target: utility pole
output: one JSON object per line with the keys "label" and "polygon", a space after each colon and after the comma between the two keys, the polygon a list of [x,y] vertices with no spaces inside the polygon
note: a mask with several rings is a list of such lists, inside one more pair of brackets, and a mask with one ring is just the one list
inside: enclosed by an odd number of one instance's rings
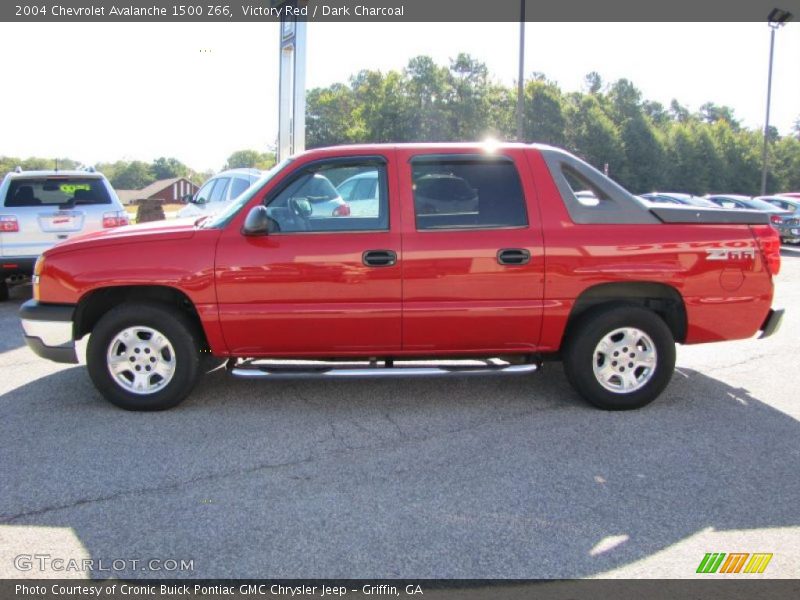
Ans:
{"label": "utility pole", "polygon": [[762,161],[761,196],[766,195],[767,184],[768,158],[769,125],[770,117],[771,94],[773,63],[775,34],[777,29],[783,26],[787,21],[791,20],[792,16],[790,12],[775,8],[768,14],[768,24],[771,30],[770,35],[770,47],[768,72],[767,95],[765,123],[764,127]]}
{"label": "utility pole", "polygon": [[[277,159],[279,161],[305,149],[305,114],[306,110],[305,87],[306,53],[306,38],[307,24],[305,20],[283,13],[281,16],[279,42],[280,47],[279,88],[279,121]],[[304,7],[307,11],[307,0],[272,0],[274,6],[290,6],[294,9]]]}
{"label": "utility pole", "polygon": [[516,118],[517,116],[517,142],[524,142],[524,124],[523,119],[524,97],[524,58],[525,36],[525,8],[526,0],[520,0],[520,22],[519,45],[519,64]]}

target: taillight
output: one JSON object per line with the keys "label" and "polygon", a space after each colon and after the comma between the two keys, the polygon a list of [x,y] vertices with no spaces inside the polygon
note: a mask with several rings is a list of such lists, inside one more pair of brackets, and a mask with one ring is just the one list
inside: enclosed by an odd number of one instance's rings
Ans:
{"label": "taillight", "polygon": [[343,204],[336,207],[333,211],[332,215],[335,217],[342,217],[351,215],[350,206],[347,204]]}
{"label": "taillight", "polygon": [[16,216],[10,215],[0,215],[0,232],[4,232],[8,233],[13,232],[19,232],[19,224]]}
{"label": "taillight", "polygon": [[753,225],[751,228],[768,271],[773,276],[778,274],[780,270],[780,239],[778,234],[772,227],[764,225]]}
{"label": "taillight", "polygon": [[778,215],[772,215],[770,218],[771,223],[776,224],[781,224],[782,222],[782,218]]}
{"label": "taillight", "polygon": [[110,212],[104,213],[102,222],[104,228],[111,228],[125,226],[129,224],[129,220],[126,211],[120,211],[118,212]]}

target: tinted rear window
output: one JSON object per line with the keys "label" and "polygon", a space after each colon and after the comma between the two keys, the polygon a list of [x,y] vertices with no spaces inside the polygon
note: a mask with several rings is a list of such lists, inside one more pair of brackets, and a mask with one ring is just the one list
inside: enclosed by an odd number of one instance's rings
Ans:
{"label": "tinted rear window", "polygon": [[10,182],[4,201],[4,207],[60,206],[67,207],[83,205],[110,204],[111,199],[102,179],[96,178],[81,178],[54,177],[50,178],[24,179],[15,179]]}
{"label": "tinted rear window", "polygon": [[511,161],[500,159],[495,160],[481,159],[471,160],[456,156],[451,160],[445,157],[433,161],[423,157],[413,164],[413,185],[417,230],[444,229],[474,229],[516,227],[525,227],[528,223],[524,198],[520,181],[516,168]]}

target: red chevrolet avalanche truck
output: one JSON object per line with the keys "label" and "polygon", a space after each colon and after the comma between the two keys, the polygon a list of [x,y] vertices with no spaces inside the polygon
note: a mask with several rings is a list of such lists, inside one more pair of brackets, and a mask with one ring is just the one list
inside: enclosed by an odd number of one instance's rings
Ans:
{"label": "red chevrolet avalanche truck", "polygon": [[90,333],[85,358],[93,383],[110,402],[130,410],[168,409],[186,398],[212,358],[225,362],[232,375],[251,378],[308,377],[318,378],[528,373],[550,358],[562,359],[570,383],[587,401],[603,409],[633,409],[651,402],[668,384],[675,365],[675,343],[692,344],[770,335],[778,328],[783,311],[772,309],[773,280],[780,267],[779,241],[764,213],[648,205],[581,160],[562,150],[542,145],[418,144],[345,146],[308,151],[280,163],[221,213],[193,222],[161,222],[84,235],[47,250],[35,266],[34,297],[19,309],[27,343],[38,356],[76,364],[75,342]]}

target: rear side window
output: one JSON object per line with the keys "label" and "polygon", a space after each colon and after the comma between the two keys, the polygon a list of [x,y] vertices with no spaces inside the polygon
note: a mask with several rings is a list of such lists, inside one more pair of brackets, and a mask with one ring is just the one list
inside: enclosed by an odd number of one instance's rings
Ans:
{"label": "rear side window", "polygon": [[457,155],[452,157],[416,157],[412,162],[413,189],[417,230],[510,228],[527,226],[528,220],[520,179],[512,161],[503,158],[461,157]]}
{"label": "rear side window", "polygon": [[572,221],[579,224],[657,224],[661,222],[641,201],[618,184],[590,165],[574,156],[554,148],[542,147],[536,149],[545,161],[556,186]]}
{"label": "rear side window", "polygon": [[82,205],[111,204],[111,199],[102,179],[98,178],[80,178],[53,177],[26,179],[16,178],[11,181],[4,199],[4,207],[24,207],[47,206],[67,208]]}

